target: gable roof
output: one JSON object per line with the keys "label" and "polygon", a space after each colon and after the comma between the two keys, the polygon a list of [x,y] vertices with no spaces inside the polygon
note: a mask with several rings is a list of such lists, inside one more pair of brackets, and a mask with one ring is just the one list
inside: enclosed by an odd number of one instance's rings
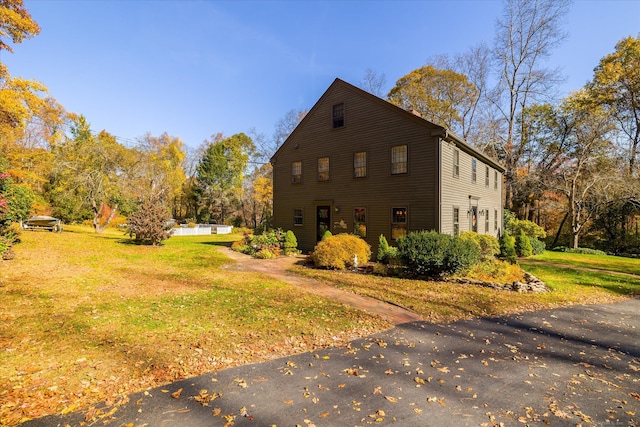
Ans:
{"label": "gable roof", "polygon": [[412,120],[432,129],[432,135],[440,138],[455,145],[462,150],[481,160],[501,172],[505,172],[505,168],[496,161],[473,147],[453,132],[442,126],[433,123],[415,114],[361,89],[343,80],[336,78],[314,105],[273,155],[269,162],[274,163],[280,151],[285,147],[298,131],[319,107],[322,102],[336,87],[340,86],[358,95],[366,98],[370,101],[378,104],[390,110],[390,114],[398,114],[403,115],[408,120]]}

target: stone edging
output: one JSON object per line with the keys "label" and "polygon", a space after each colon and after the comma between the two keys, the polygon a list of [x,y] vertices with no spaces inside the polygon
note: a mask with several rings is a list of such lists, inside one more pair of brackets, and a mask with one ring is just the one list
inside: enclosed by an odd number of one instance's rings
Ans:
{"label": "stone edging", "polygon": [[551,291],[544,282],[526,271],[524,278],[525,283],[519,281],[503,284],[492,282],[487,282],[473,279],[461,278],[452,279],[451,282],[462,284],[467,284],[492,288],[494,289],[512,291],[520,293],[543,293]]}

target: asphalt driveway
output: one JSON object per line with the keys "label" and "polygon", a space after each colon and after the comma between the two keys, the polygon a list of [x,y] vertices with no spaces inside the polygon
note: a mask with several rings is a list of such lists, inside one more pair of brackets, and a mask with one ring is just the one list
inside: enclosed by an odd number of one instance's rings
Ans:
{"label": "asphalt driveway", "polygon": [[484,318],[445,324],[414,322],[398,326],[386,332],[351,342],[348,346],[297,355],[268,362],[219,371],[133,395],[111,407],[97,406],[91,413],[86,410],[58,417],[53,416],[27,422],[25,426],[103,425],[126,426],[354,426],[377,425],[422,426],[637,426],[640,422],[640,299],[634,299],[612,304],[568,307],[500,318]]}

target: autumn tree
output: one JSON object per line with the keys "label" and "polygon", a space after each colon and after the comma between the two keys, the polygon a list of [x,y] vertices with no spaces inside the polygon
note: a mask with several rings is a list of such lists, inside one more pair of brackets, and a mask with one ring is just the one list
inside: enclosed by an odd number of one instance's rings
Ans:
{"label": "autumn tree", "polygon": [[630,176],[638,176],[637,158],[640,141],[640,39],[629,36],[617,43],[614,52],[604,57],[595,69],[593,80],[587,86],[593,101],[597,104],[607,109],[615,120],[624,137],[626,154],[628,165],[628,172]]}
{"label": "autumn tree", "polygon": [[90,218],[96,232],[101,233],[115,216],[122,201],[126,199],[126,186],[123,181],[123,169],[122,160],[130,158],[127,154],[127,149],[118,143],[114,136],[102,130],[98,135],[93,135],[89,124],[82,115],[74,119],[71,128],[71,137],[64,142],[54,147],[55,165],[52,175],[49,190],[50,200],[53,206],[54,214],[68,221],[78,221]]}
{"label": "autumn tree", "polygon": [[149,133],[140,138],[135,150],[141,154],[135,165],[135,170],[139,183],[137,199],[141,200],[150,198],[171,207],[173,214],[177,217],[178,206],[182,197],[183,186],[186,180],[186,176],[183,167],[186,156],[183,142],[177,137],[172,137],[165,132],[157,138]]}
{"label": "autumn tree", "polygon": [[35,36],[40,33],[40,26],[34,21],[25,7],[22,0],[0,0],[0,51],[5,50],[12,52],[14,51],[5,39],[10,38],[13,44],[19,44],[24,40]]}
{"label": "autumn tree", "polygon": [[493,104],[499,109],[506,128],[501,143],[501,149],[506,170],[506,207],[513,208],[514,187],[517,177],[518,163],[526,144],[526,136],[518,127],[518,123],[522,123],[522,115],[526,108],[532,104],[547,101],[549,95],[554,93],[554,87],[560,80],[558,71],[545,68],[543,62],[566,36],[562,29],[562,20],[570,4],[568,0],[506,0],[503,15],[497,22],[497,30],[494,48],[494,57],[495,67],[499,74],[499,84],[491,96]]}
{"label": "autumn tree", "polygon": [[[24,126],[29,115],[30,110],[34,109],[43,102],[38,93],[46,91],[45,87],[41,84],[32,80],[26,80],[11,76],[6,66],[0,62],[0,140],[7,138],[7,134],[14,128],[20,128]],[[4,51],[13,52],[13,47],[8,43],[19,44],[24,40],[39,34],[40,30],[38,25],[31,17],[24,5],[22,0],[0,0],[0,52]]]}
{"label": "autumn tree", "polygon": [[246,169],[251,155],[255,148],[252,139],[243,133],[239,133],[227,138],[214,138],[207,142],[206,148],[196,168],[197,189],[199,204],[199,219],[206,221],[212,220],[222,224],[229,220],[230,216],[236,208],[239,202],[238,196],[241,191]]}
{"label": "autumn tree", "polygon": [[469,100],[469,108],[465,110],[465,116],[459,133],[466,141],[498,159],[499,154],[495,144],[500,127],[495,117],[495,109],[489,101],[489,81],[491,69],[491,51],[487,45],[481,43],[471,47],[465,51],[451,56],[447,54],[439,54],[428,60],[428,64],[438,69],[451,70],[466,77],[469,82],[474,86],[478,95]]}
{"label": "autumn tree", "polygon": [[254,229],[264,229],[268,228],[271,222],[273,209],[272,170],[271,164],[264,164],[259,167],[255,167],[253,171],[244,182],[242,195],[241,206],[243,221],[245,225]]}
{"label": "autumn tree", "polygon": [[387,99],[392,103],[406,110],[415,110],[420,113],[421,117],[459,133],[464,137],[464,131],[467,127],[466,123],[478,97],[478,92],[475,86],[464,75],[448,69],[438,69],[431,65],[427,65],[415,70],[399,79],[387,95]]}
{"label": "autumn tree", "polygon": [[526,127],[531,139],[536,141],[535,171],[531,173],[544,189],[563,196],[566,202],[565,210],[571,231],[573,247],[578,247],[581,236],[587,227],[611,200],[610,196],[619,181],[616,176],[616,164],[611,140],[612,122],[606,111],[589,103],[584,90],[576,93],[565,99],[559,107],[541,106],[531,113],[530,119]]}

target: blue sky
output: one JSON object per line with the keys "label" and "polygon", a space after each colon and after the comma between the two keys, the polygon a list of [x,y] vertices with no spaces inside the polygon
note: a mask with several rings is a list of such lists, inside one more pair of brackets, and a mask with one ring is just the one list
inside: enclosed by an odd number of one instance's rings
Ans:
{"label": "blue sky", "polygon": [[[36,79],[49,87],[49,93],[69,111],[85,115],[95,131],[104,129],[128,143],[148,132],[156,136],[166,132],[195,148],[211,135],[221,132],[228,136],[253,129],[270,139],[276,123],[290,110],[310,108],[336,77],[358,85],[368,67],[386,76],[388,91],[398,78],[423,65],[433,54],[457,54],[480,42],[492,43],[495,32],[495,23],[502,10],[501,1],[285,1],[71,0],[25,0],[24,4],[41,27],[41,34],[14,47],[15,54],[2,52],[0,60],[8,66],[11,75]],[[585,85],[602,56],[614,51],[615,43],[624,37],[640,34],[640,0],[575,0],[565,21],[569,37],[556,51],[547,66],[561,68],[567,80],[560,89],[562,96]]]}

